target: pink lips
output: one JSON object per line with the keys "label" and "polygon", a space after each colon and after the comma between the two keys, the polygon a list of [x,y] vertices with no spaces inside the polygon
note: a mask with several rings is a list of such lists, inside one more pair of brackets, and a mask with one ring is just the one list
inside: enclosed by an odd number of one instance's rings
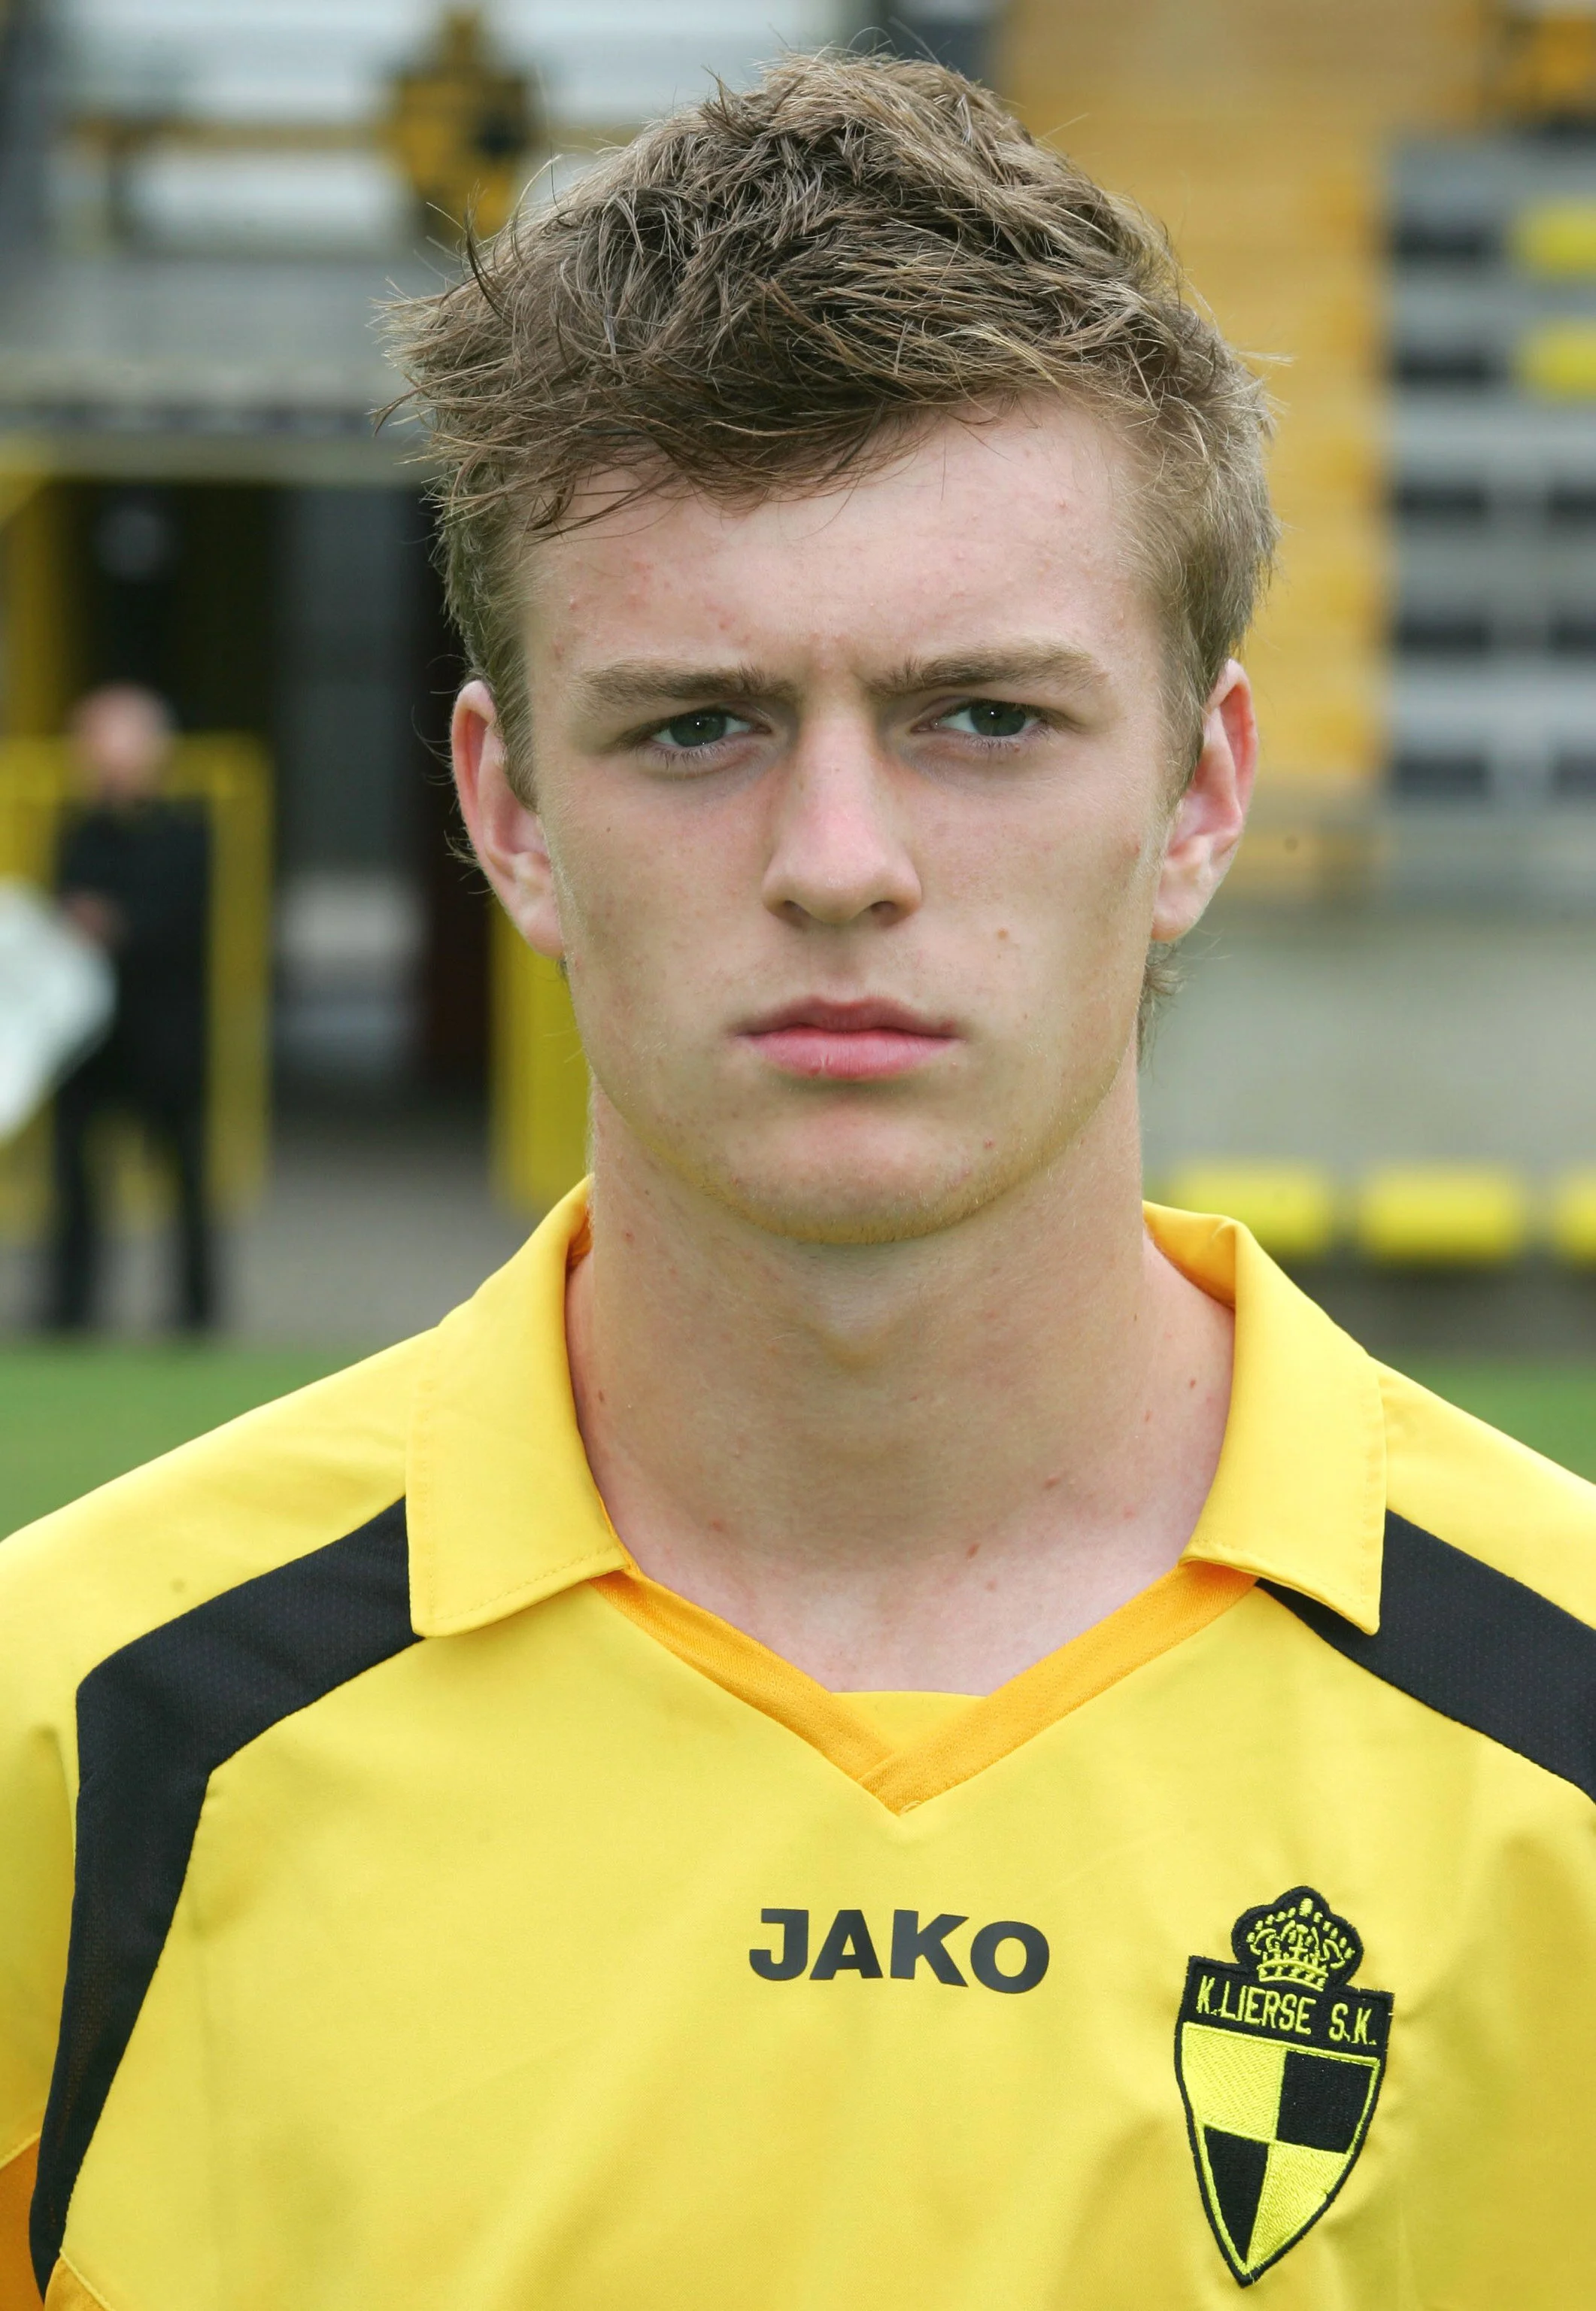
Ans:
{"label": "pink lips", "polygon": [[807,998],[754,1022],[740,1031],[769,1063],[790,1076],[854,1082],[880,1080],[911,1072],[945,1051],[955,1039],[953,1030],[942,1023],[927,1020],[899,1005],[874,1001],[842,1002]]}

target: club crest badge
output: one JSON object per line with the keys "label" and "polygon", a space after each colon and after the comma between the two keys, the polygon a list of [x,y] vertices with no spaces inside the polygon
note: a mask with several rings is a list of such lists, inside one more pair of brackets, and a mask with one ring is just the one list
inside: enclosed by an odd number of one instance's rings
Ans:
{"label": "club crest badge", "polygon": [[1313,1888],[1299,1886],[1240,1916],[1231,1932],[1234,1963],[1191,1958],[1176,2034],[1176,2067],[1204,2208],[1225,2260],[1239,2285],[1249,2286],[1289,2250],[1322,2215],[1348,2176],[1368,2135],[1385,2067],[1392,2007],[1391,1995],[1352,1984],[1364,1953],[1359,1935]]}

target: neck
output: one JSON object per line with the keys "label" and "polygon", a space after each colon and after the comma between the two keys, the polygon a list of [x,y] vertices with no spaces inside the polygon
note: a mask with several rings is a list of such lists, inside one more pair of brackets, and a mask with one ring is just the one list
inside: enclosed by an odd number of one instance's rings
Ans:
{"label": "neck", "polygon": [[572,1275],[568,1321],[579,1417],[597,1480],[616,1526],[643,1571],[720,1615],[833,1687],[924,1687],[984,1692],[1112,1610],[1173,1565],[1194,1524],[1217,1461],[1229,1390],[1229,1318],[1152,1249],[1141,1222],[1134,1079],[1127,1076],[1064,1159],[967,1221],[929,1238],[866,1247],[805,1244],[763,1234],[663,1169],[600,1107],[592,1253]]}

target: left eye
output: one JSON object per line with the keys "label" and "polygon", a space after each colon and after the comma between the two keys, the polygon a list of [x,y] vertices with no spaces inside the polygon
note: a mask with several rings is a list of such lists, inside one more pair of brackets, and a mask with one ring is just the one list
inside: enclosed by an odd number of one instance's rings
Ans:
{"label": "left eye", "polygon": [[940,718],[940,727],[985,739],[1004,739],[1020,737],[1035,718],[1031,710],[1023,706],[994,700],[971,700]]}
{"label": "left eye", "polygon": [[679,715],[658,729],[655,737],[678,751],[696,751],[719,744],[731,735],[749,730],[753,726],[725,710],[701,710]]}

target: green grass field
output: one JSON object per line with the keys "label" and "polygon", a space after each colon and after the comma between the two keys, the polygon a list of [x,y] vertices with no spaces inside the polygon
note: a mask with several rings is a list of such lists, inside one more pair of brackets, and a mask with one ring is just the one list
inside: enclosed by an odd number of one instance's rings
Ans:
{"label": "green grass field", "polygon": [[256,1405],[289,1391],[352,1360],[349,1354],[203,1347],[71,1347],[0,1349],[0,1535]]}
{"label": "green grass field", "polygon": [[1592,1481],[1596,1481],[1596,1364],[1503,1362],[1417,1357],[1390,1359],[1435,1391]]}
{"label": "green grass field", "polygon": [[[10,1530],[249,1408],[302,1384],[350,1360],[346,1355],[241,1348],[31,1347],[0,1351],[0,1534]],[[1596,1481],[1596,1365],[1427,1359],[1413,1359],[1409,1367],[1426,1384],[1586,1477]]]}

